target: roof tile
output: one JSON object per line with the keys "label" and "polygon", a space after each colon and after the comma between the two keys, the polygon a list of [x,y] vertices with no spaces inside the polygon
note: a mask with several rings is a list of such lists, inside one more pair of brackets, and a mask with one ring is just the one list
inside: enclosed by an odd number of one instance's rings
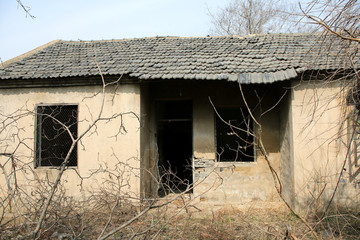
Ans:
{"label": "roof tile", "polygon": [[[303,71],[307,69],[314,70],[329,68],[345,67],[341,57],[342,52],[331,47],[331,52],[322,51],[324,40],[319,35],[309,34],[266,34],[241,37],[234,36],[193,38],[165,37],[122,40],[100,41],[57,41],[24,58],[19,61],[5,64],[6,68],[0,69],[0,79],[13,79],[20,78],[24,79],[87,76],[99,75],[97,64],[104,75],[117,75],[126,74],[143,79],[171,79],[175,78],[194,79],[205,79],[209,80],[224,79],[246,83],[255,83],[279,81],[297,76],[296,70]],[[355,62],[360,63],[356,58]]]}

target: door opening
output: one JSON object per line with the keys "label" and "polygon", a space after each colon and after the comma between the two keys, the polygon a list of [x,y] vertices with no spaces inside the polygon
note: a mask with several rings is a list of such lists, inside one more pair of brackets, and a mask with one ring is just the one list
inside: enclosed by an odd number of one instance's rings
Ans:
{"label": "door opening", "polygon": [[157,101],[156,105],[157,121],[157,139],[159,158],[158,164],[161,181],[161,185],[159,189],[159,195],[164,195],[171,192],[184,192],[193,182],[192,159],[193,146],[192,139],[192,101],[177,100],[175,101]]}

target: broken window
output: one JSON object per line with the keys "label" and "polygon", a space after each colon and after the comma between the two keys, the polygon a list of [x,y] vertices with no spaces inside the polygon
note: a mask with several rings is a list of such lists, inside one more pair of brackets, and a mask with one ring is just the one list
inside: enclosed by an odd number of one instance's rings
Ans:
{"label": "broken window", "polygon": [[216,142],[218,161],[227,162],[233,161],[240,162],[253,162],[255,158],[254,153],[253,121],[247,109],[243,109],[235,108],[237,109],[227,108],[221,108],[217,110],[218,114],[216,117]]}
{"label": "broken window", "polygon": [[[37,107],[36,112],[36,166],[60,166],[66,158],[72,144],[70,133],[75,140],[77,138],[78,118],[78,105],[48,105],[46,106],[42,105]],[[68,166],[77,166],[77,147],[75,146],[69,158]]]}

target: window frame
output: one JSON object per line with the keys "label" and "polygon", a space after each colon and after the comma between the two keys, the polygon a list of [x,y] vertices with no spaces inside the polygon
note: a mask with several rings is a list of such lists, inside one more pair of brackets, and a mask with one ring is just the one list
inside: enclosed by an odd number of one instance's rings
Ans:
{"label": "window frame", "polygon": [[[58,164],[51,165],[41,164],[43,163],[41,162],[46,160],[42,160],[41,153],[42,149],[42,143],[41,138],[40,138],[43,127],[43,123],[39,122],[42,121],[42,120],[40,112],[39,114],[40,108],[49,108],[54,107],[52,108],[63,107],[67,107],[71,106],[75,108],[71,111],[76,110],[76,121],[74,122],[76,126],[75,137],[77,138],[78,134],[79,124],[79,104],[75,103],[43,103],[35,105],[35,125],[34,132],[35,136],[34,143],[34,168],[57,168],[61,166],[62,162]],[[75,154],[72,156],[74,159],[74,163],[70,165],[70,161],[67,167],[70,168],[74,168],[78,167],[78,158],[77,143],[75,147],[73,150],[72,154]],[[46,161],[50,161],[52,160],[48,160]]]}

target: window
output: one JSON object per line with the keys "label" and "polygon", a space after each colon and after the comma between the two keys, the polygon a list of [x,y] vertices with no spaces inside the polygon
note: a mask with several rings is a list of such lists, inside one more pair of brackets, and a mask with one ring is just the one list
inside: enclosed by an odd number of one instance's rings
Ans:
{"label": "window", "polygon": [[[74,138],[77,138],[78,109],[78,105],[48,105],[46,106],[42,105],[37,107],[36,112],[36,166],[60,166],[64,160],[72,144],[72,141],[69,132],[70,132]],[[68,166],[77,166],[77,147],[75,147],[70,156]],[[66,129],[68,127],[69,133]]]}
{"label": "window", "polygon": [[[227,162],[233,161],[240,162],[253,162],[255,157],[254,156],[254,147],[253,126],[253,121],[247,109],[239,109],[221,108],[216,110],[220,116],[216,116],[216,141],[218,161]],[[224,121],[219,118],[221,117]]]}

